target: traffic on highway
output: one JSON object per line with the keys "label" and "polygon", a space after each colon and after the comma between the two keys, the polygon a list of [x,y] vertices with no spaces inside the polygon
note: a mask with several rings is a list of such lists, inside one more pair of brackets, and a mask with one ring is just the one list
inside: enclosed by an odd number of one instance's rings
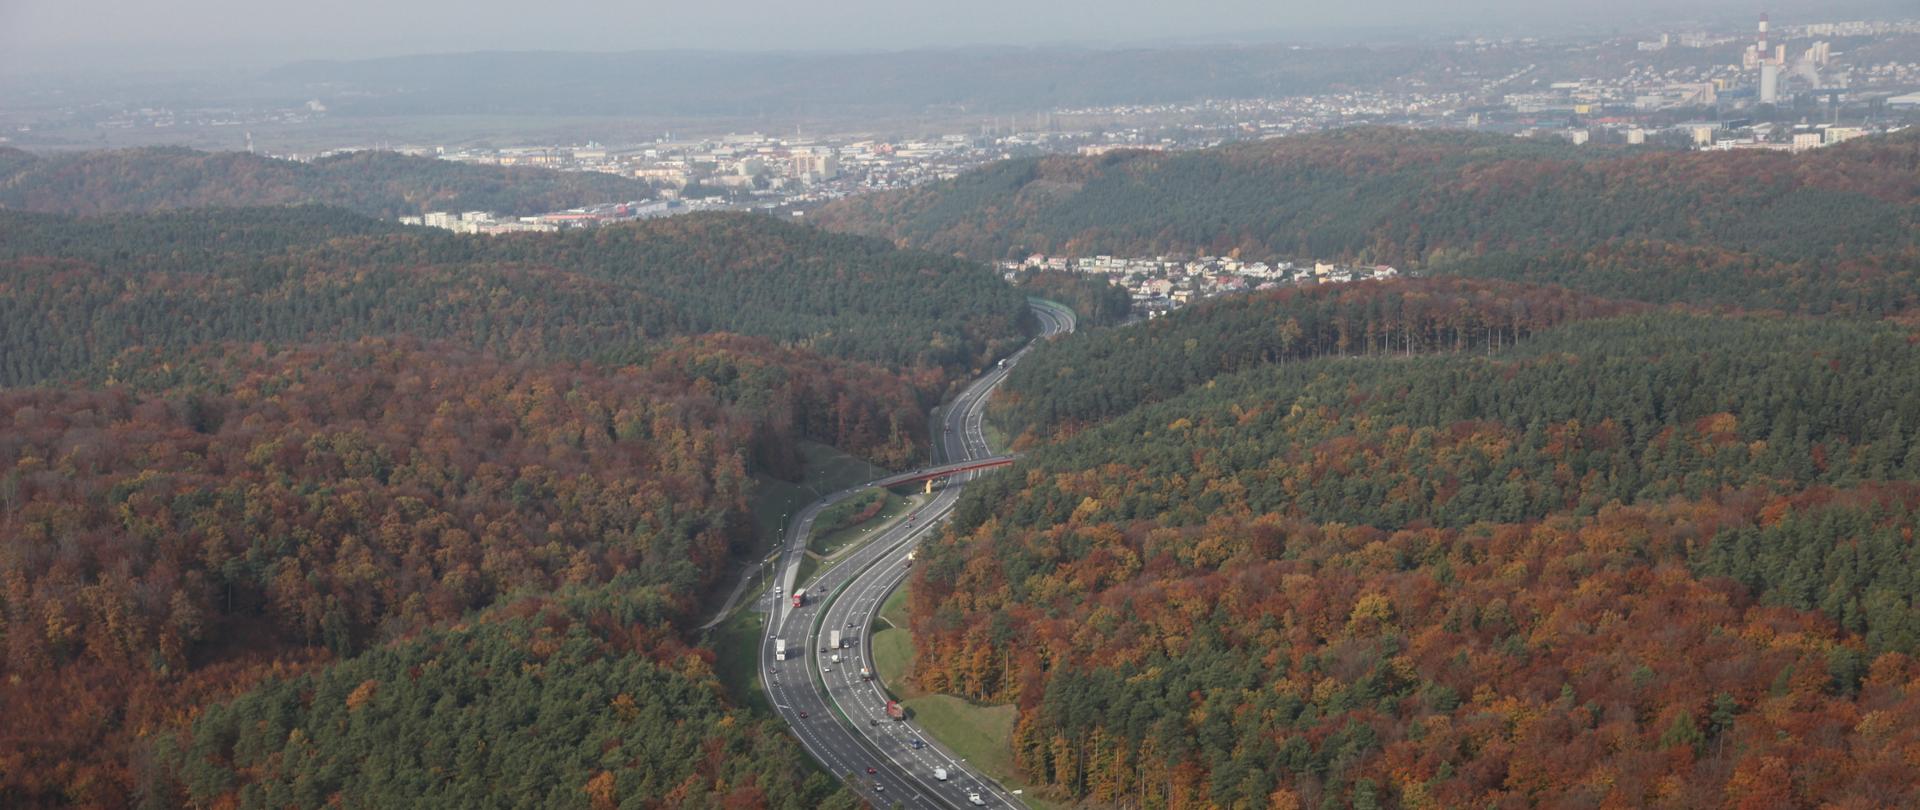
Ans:
{"label": "traffic on highway", "polygon": [[[824,507],[867,488],[863,485],[832,493],[807,506],[788,525],[776,586],[763,605],[769,612],[760,658],[761,679],[774,705],[810,755],[836,776],[849,779],[877,805],[934,808],[983,806],[1020,807],[1019,799],[924,733],[886,691],[873,667],[868,633],[887,597],[909,577],[912,550],[946,520],[968,480],[991,471],[962,471],[946,476],[944,486],[909,519],[896,522],[842,561],[803,584],[796,581],[814,519]],[[984,405],[991,393],[1034,344],[1030,344],[1001,361],[961,391],[944,410],[935,439],[949,464],[993,458],[983,429]],[[1071,311],[1043,302],[1033,305],[1045,337],[1074,329]]]}

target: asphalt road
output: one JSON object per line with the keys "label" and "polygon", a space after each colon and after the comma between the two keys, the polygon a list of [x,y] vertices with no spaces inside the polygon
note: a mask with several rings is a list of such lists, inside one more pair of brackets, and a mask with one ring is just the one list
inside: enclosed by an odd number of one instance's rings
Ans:
{"label": "asphalt road", "polygon": [[[804,586],[809,597],[801,608],[789,604],[808,532],[820,509],[861,489],[855,488],[831,494],[806,507],[789,526],[777,600],[762,606],[770,615],[760,657],[762,681],[775,706],[809,754],[836,776],[853,777],[853,783],[875,806],[918,808],[967,807],[969,793],[977,792],[986,806],[1022,806],[1013,796],[919,730],[914,721],[894,722],[884,716],[886,699],[877,682],[861,679],[860,668],[872,661],[868,633],[883,602],[910,572],[907,564],[910,552],[948,516],[967,480],[987,472],[952,475],[928,504]],[[992,391],[1033,344],[1028,345],[966,387],[943,411],[939,442],[948,462],[992,457],[983,429],[984,405]],[[1045,335],[1073,330],[1070,313],[1036,305]],[[788,660],[775,661],[776,638],[786,640]],[[833,629],[843,632],[843,650],[828,649]],[[935,780],[934,768],[946,768],[948,780]]]}

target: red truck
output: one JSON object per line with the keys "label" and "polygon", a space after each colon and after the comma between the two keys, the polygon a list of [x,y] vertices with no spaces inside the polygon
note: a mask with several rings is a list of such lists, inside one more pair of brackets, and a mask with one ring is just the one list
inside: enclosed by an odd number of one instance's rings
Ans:
{"label": "red truck", "polygon": [[906,717],[905,709],[898,702],[889,700],[886,706],[886,713],[889,718],[894,721],[904,721]]}

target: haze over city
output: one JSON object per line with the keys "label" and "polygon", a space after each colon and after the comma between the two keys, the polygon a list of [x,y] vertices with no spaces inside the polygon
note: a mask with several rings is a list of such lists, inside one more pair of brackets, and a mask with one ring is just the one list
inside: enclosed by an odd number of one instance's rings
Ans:
{"label": "haze over city", "polygon": [[271,65],[299,59],[330,59],[489,50],[591,50],[682,49],[814,51],[1060,44],[1111,46],[1185,40],[1207,41],[1536,34],[1617,28],[1649,20],[1718,21],[1768,10],[1781,18],[1897,13],[1903,4],[1894,0],[1785,0],[1758,5],[1746,0],[1626,0],[1610,3],[1510,0],[1435,3],[1422,0],[1367,0],[1333,3],[1310,0],[1197,0],[1175,3],[1146,0],[1066,0],[1038,3],[1003,0],[919,4],[869,0],[841,0],[819,4],[754,0],[714,4],[580,0],[536,4],[507,0],[479,0],[451,5],[349,0],[319,5],[223,0],[150,3],[127,0],[10,0],[0,5],[0,74],[125,68],[186,69]]}

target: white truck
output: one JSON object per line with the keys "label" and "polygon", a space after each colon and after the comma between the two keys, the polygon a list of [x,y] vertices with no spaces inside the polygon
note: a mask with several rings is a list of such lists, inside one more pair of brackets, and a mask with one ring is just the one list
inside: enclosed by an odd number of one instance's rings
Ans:
{"label": "white truck", "polygon": [[775,639],[775,653],[776,661],[780,661],[784,662],[787,658],[787,649],[785,639]]}
{"label": "white truck", "polygon": [[947,781],[949,777],[948,772],[944,767],[938,767],[933,770],[933,777],[939,781]]}
{"label": "white truck", "polygon": [[839,649],[844,647],[841,629],[830,630],[830,638],[829,647],[835,649]]}
{"label": "white truck", "polygon": [[841,656],[838,652],[831,655],[831,662],[835,664],[841,663]]}

